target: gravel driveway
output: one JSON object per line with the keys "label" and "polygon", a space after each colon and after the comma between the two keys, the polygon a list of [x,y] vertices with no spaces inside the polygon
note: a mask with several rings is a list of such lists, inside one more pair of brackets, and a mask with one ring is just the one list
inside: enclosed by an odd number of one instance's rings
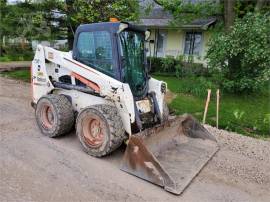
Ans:
{"label": "gravel driveway", "polygon": [[104,201],[219,201],[270,201],[270,142],[247,137],[206,126],[216,137],[221,147],[220,150],[184,192],[181,196],[176,196],[165,191],[159,187],[123,172],[118,169],[124,149],[120,148],[110,156],[100,159],[89,156],[82,151],[81,146],[75,135],[74,131],[64,137],[52,139],[43,136],[37,128],[34,117],[34,111],[30,106],[31,93],[29,84],[0,77],[0,196],[0,201],[91,201],[95,200]]}

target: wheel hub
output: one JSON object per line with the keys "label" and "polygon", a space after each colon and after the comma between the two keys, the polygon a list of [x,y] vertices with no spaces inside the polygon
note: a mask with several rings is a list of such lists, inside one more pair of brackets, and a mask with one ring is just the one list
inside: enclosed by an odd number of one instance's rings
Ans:
{"label": "wheel hub", "polygon": [[86,140],[87,144],[92,147],[100,147],[104,141],[104,132],[101,120],[97,118],[91,118],[83,121],[83,134]]}
{"label": "wheel hub", "polygon": [[47,128],[52,128],[54,123],[54,115],[52,110],[50,106],[49,105],[45,105],[41,111],[41,116],[42,124]]}

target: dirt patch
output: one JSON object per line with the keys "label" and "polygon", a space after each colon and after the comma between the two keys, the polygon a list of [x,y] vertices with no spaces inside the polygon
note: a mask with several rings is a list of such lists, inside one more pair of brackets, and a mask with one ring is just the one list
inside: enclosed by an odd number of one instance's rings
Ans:
{"label": "dirt patch", "polygon": [[165,101],[168,103],[172,102],[172,100],[176,98],[177,95],[173,93],[168,89],[167,90],[165,97]]}
{"label": "dirt patch", "polygon": [[14,61],[12,62],[0,62],[0,72],[12,71],[17,70],[26,69],[30,69],[31,63],[31,61]]}
{"label": "dirt patch", "polygon": [[104,201],[238,201],[270,201],[269,187],[270,183],[270,142],[243,136],[207,126],[208,130],[215,135],[220,146],[220,150],[184,192],[181,196],[172,195],[159,187],[118,170],[124,152],[124,148],[119,149],[111,155],[101,159],[92,157],[84,153],[74,131],[67,135],[59,138],[49,138],[42,135],[35,124],[34,111],[30,106],[31,93],[29,84],[0,77],[0,179],[0,201],[91,201],[95,200]]}

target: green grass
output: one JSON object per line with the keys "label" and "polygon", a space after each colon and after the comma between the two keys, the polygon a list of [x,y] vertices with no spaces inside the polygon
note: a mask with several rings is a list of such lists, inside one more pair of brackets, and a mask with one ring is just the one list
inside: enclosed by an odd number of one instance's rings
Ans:
{"label": "green grass", "polygon": [[0,56],[0,62],[4,62],[17,61],[31,61],[33,58],[34,54],[31,50],[30,52],[28,51],[27,53],[17,54],[19,53],[15,54],[16,53],[12,54],[7,55],[7,54],[3,56]]}
{"label": "green grass", "polygon": [[30,82],[30,71],[28,70],[18,70],[14,71],[8,72],[3,72],[2,71],[1,76],[4,76],[10,78],[21,80],[26,82]]}
{"label": "green grass", "polygon": [[[219,126],[221,128],[236,132],[250,136],[261,137],[270,137],[270,95],[268,87],[266,87],[265,93],[258,95],[238,95],[222,94],[220,99]],[[177,94],[177,97],[170,103],[169,107],[174,110],[176,114],[190,113],[200,120],[202,120],[207,93],[206,88],[204,92],[205,96],[194,95],[186,91],[188,85],[192,86],[196,85],[196,80],[192,79],[178,79],[174,77],[154,76],[156,79],[163,80],[168,83],[168,88],[173,92]],[[206,123],[216,126],[216,97],[215,95],[216,91],[212,89],[212,94],[207,116]]]}

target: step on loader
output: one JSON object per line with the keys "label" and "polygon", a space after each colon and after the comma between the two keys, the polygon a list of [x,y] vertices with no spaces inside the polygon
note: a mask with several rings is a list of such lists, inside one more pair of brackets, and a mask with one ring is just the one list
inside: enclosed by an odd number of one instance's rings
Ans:
{"label": "step on loader", "polygon": [[102,157],[116,150],[123,142],[127,143],[126,149],[120,168],[124,171],[158,185],[170,192],[176,194],[181,194],[183,191],[217,151],[218,147],[216,140],[205,128],[190,115],[176,116],[170,116],[164,97],[167,89],[167,83],[150,77],[146,59],[146,45],[149,38],[150,32],[134,25],[122,22],[107,22],[81,25],[77,28],[74,39],[73,51],[63,52],[38,44],[31,68],[32,94],[32,105],[35,109],[36,122],[43,134],[52,137],[67,134],[76,123],[76,133],[82,145],[84,151],[93,156]]}

